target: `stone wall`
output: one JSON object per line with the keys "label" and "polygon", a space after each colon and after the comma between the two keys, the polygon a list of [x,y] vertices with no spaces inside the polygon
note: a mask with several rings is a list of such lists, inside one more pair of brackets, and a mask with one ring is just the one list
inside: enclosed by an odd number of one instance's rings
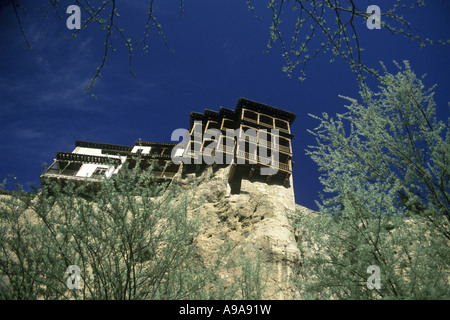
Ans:
{"label": "stone wall", "polygon": [[[233,193],[228,180],[228,176],[231,166],[216,168],[208,166],[196,173],[180,174],[174,180],[192,195],[188,211],[190,215],[199,215],[205,220],[202,224],[200,235],[196,241],[205,262],[212,263],[221,254],[219,249],[229,244],[232,248],[228,258],[231,262],[238,260],[239,252],[244,252],[246,256],[256,261],[256,257],[261,258],[262,274],[267,299],[291,299],[297,297],[296,292],[289,282],[292,266],[298,262],[300,255],[295,239],[294,234],[287,217],[288,212],[293,212],[296,208],[292,180],[288,188],[278,184],[270,184],[260,181],[242,178],[239,193]],[[231,284],[240,268],[232,263],[227,263],[221,272],[225,284]]]}

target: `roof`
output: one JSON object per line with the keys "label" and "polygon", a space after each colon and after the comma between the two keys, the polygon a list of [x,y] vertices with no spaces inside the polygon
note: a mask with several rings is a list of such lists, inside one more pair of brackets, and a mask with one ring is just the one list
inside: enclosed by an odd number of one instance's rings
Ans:
{"label": "roof", "polygon": [[191,130],[195,121],[203,121],[206,119],[219,119],[225,117],[235,120],[238,118],[241,113],[242,108],[244,107],[254,111],[264,113],[271,116],[274,116],[287,121],[292,124],[296,117],[296,114],[277,108],[264,104],[248,99],[240,97],[235,110],[230,109],[222,107],[220,107],[219,111],[215,111],[208,109],[205,110],[203,114],[198,112],[190,112],[190,128]]}
{"label": "roof", "polygon": [[121,161],[120,159],[111,158],[102,156],[91,155],[79,154],[63,152],[57,152],[56,155],[56,160],[67,161],[78,162],[87,163],[108,164],[120,165]]}
{"label": "roof", "polygon": [[135,144],[137,146],[158,146],[169,147],[173,147],[178,143],[168,142],[163,142],[145,141],[136,141]]}
{"label": "roof", "polygon": [[191,112],[190,115],[190,129],[192,129],[194,124],[194,121],[203,121],[204,117],[205,117],[204,114],[197,112]]}
{"label": "roof", "polygon": [[265,113],[269,115],[275,116],[287,121],[291,124],[296,119],[296,114],[277,108],[264,104],[251,100],[244,98],[240,98],[236,107],[235,112],[240,113],[243,107],[245,107],[254,111],[259,112]]}
{"label": "roof", "polygon": [[74,146],[80,147],[93,148],[105,150],[109,150],[120,151],[129,152],[131,151],[133,147],[132,146],[128,146],[112,144],[94,142],[84,141],[76,141]]}

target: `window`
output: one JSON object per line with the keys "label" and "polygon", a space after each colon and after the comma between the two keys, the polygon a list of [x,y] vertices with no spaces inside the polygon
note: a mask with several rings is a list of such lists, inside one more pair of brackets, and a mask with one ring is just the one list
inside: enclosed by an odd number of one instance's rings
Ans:
{"label": "window", "polygon": [[107,169],[105,168],[98,168],[93,172],[92,177],[96,178],[100,178],[104,176],[105,176],[106,172]]}
{"label": "window", "polygon": [[67,165],[64,166],[62,172],[61,170],[60,174],[68,176],[75,176],[81,167],[82,164],[81,163],[73,162],[68,162]]}
{"label": "window", "polygon": [[255,112],[247,109],[242,109],[242,119],[243,119],[256,123],[258,122],[258,113]]}

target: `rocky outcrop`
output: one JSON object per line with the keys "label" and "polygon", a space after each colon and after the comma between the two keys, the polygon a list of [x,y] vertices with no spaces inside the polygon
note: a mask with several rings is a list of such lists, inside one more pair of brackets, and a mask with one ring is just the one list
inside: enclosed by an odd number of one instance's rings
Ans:
{"label": "rocky outcrop", "polygon": [[229,245],[231,251],[226,256],[230,263],[226,263],[220,273],[225,285],[232,283],[241,269],[238,264],[231,263],[242,253],[248,258],[261,261],[261,279],[265,287],[265,299],[291,299],[297,297],[296,291],[289,281],[293,266],[299,262],[300,254],[293,231],[288,219],[288,214],[296,209],[292,180],[289,187],[239,177],[240,190],[236,191],[232,189],[228,180],[230,166],[218,168],[208,166],[199,172],[187,174],[180,174],[174,181],[190,193],[190,203],[188,211],[190,215],[199,215],[203,220],[200,234],[196,241],[201,255],[206,263],[213,263],[221,253],[219,249]]}

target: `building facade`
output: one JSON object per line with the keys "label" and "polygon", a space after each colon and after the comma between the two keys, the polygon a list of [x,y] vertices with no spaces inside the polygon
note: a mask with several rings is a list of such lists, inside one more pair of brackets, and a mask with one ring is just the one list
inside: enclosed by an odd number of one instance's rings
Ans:
{"label": "building facade", "polygon": [[[291,126],[296,116],[292,113],[244,98],[240,98],[234,110],[221,107],[219,111],[206,110],[202,113],[192,112],[190,118],[189,136],[181,143],[138,141],[132,146],[119,145],[82,141],[75,141],[75,149],[71,152],[58,152],[52,164],[41,176],[41,183],[73,181],[78,184],[88,181],[98,184],[116,174],[126,163],[129,168],[135,168],[138,158],[140,169],[146,170],[151,167],[157,180],[170,180],[179,172],[183,174],[198,171],[205,165],[232,165],[229,177],[230,184],[241,178],[262,179],[266,182],[279,183],[286,186],[290,183],[293,163],[291,159],[293,155]],[[213,158],[214,162],[205,163],[205,153]]]}

